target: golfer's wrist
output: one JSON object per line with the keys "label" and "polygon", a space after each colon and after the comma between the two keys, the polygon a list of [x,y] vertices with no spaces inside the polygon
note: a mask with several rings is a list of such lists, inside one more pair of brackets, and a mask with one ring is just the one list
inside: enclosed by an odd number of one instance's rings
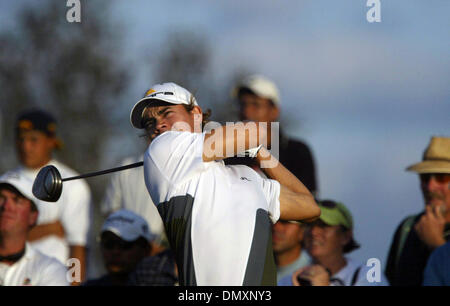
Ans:
{"label": "golfer's wrist", "polygon": [[256,155],[255,159],[259,164],[262,161],[266,160],[270,160],[271,155],[269,151],[263,146],[258,150],[258,151]]}

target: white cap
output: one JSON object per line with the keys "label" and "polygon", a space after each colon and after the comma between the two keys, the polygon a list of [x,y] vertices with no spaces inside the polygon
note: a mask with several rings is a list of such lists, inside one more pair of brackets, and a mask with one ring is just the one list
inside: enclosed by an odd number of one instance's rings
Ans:
{"label": "white cap", "polygon": [[276,106],[280,106],[280,101],[279,92],[275,84],[270,80],[260,75],[250,75],[242,80],[234,89],[232,93],[233,97],[237,97],[239,93],[239,90],[244,88],[248,89],[258,96],[263,98],[270,99]]}
{"label": "white cap", "polygon": [[168,82],[170,83],[157,84],[153,86],[148,90],[146,92],[143,98],[138,101],[134,106],[130,114],[130,120],[133,127],[140,129],[144,128],[141,123],[143,112],[146,106],[147,106],[153,101],[160,101],[167,102],[173,104],[184,104],[189,105],[192,101],[194,105],[198,105],[196,100],[190,92],[184,88],[172,82]]}
{"label": "white cap", "polygon": [[39,201],[33,194],[32,192],[33,180],[18,172],[14,171],[9,171],[5,173],[0,177],[0,184],[7,184],[12,186],[16,189],[25,197],[35,203]]}
{"label": "white cap", "polygon": [[134,241],[141,237],[145,238],[148,242],[154,240],[155,236],[150,232],[147,221],[145,219],[131,211],[122,209],[115,212],[108,216],[104,223],[102,227],[101,232],[109,231],[115,234],[125,241]]}

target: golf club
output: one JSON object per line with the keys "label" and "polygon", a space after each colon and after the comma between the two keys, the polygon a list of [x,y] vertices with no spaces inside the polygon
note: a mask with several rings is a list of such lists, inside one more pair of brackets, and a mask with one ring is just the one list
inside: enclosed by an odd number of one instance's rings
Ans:
{"label": "golf club", "polygon": [[118,171],[124,170],[141,166],[143,165],[143,161],[136,163],[100,171],[80,175],[67,178],[61,178],[61,174],[56,167],[51,165],[44,167],[40,170],[33,183],[32,192],[35,197],[41,200],[49,202],[56,202],[60,197],[62,192],[63,182],[78,179],[96,176]]}

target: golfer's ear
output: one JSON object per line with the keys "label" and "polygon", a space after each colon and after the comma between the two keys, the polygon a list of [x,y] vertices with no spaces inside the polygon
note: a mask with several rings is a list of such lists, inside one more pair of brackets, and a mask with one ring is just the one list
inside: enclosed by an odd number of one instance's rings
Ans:
{"label": "golfer's ear", "polygon": [[191,111],[192,113],[197,114],[202,114],[202,110],[200,106],[194,106],[192,110]]}

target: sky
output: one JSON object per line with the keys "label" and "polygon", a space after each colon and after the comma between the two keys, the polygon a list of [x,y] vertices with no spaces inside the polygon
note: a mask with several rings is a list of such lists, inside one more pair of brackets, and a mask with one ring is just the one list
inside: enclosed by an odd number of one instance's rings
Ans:
{"label": "sky", "polygon": [[[355,224],[355,237],[363,247],[349,255],[353,258],[365,262],[370,258],[379,258],[384,267],[388,250],[394,230],[402,219],[421,210],[423,203],[417,175],[405,171],[406,167],[421,160],[422,154],[433,135],[450,136],[450,20],[448,16],[450,1],[432,1],[381,0],[381,23],[370,23],[365,19],[368,8],[363,0],[324,1],[316,0],[294,1],[243,0],[193,1],[129,1],[111,0],[111,20],[121,23],[126,42],[122,45],[123,61],[141,57],[143,49],[163,43],[168,32],[187,29],[200,33],[211,43],[214,84],[224,82],[238,67],[247,67],[272,79],[280,89],[282,121],[290,123],[284,128],[289,136],[305,141],[311,148],[316,163],[320,198],[333,199],[345,203],[353,213]],[[30,5],[30,1],[0,1],[0,28],[14,24],[13,12],[23,5]],[[149,84],[145,78],[134,78],[136,93],[129,103],[129,108]]]}

